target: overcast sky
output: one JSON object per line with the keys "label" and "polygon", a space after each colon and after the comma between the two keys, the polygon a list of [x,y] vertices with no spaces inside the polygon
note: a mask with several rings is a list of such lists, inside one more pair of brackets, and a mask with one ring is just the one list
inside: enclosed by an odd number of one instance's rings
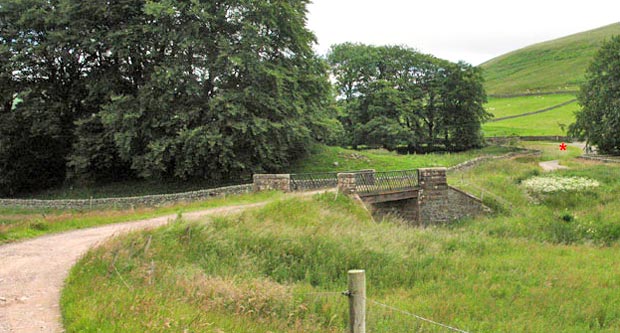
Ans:
{"label": "overcast sky", "polygon": [[512,1],[466,0],[462,1],[454,0],[314,0],[308,8],[308,26],[316,35],[319,43],[316,47],[317,53],[326,54],[330,45],[349,41],[377,45],[394,44],[407,45],[420,51],[453,61],[463,60],[475,65],[507,52],[532,44],[603,26],[620,21],[620,0],[579,0],[526,0]]}

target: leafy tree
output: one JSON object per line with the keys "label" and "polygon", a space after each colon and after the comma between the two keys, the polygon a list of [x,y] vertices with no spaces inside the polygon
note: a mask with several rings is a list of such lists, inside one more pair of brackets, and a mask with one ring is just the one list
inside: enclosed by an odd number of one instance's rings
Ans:
{"label": "leafy tree", "polygon": [[481,131],[481,123],[492,116],[485,110],[483,105],[487,102],[485,90],[484,90],[482,73],[480,69],[463,62],[446,66],[448,69],[440,94],[442,96],[443,114],[444,143],[447,149],[453,151],[459,151],[481,146],[483,141],[483,135]]}
{"label": "leafy tree", "polygon": [[454,64],[399,46],[385,46],[377,47],[358,44],[345,43],[333,46],[328,56],[339,94],[339,103],[342,111],[339,118],[351,138],[350,144],[354,146],[361,145],[382,146],[389,149],[406,146],[411,151],[435,150],[439,147],[450,150],[462,150],[480,146],[482,142],[480,127],[482,122],[489,116],[484,110],[482,106],[486,98],[479,69],[463,63]]}
{"label": "leafy tree", "polygon": [[[335,142],[342,129],[334,120],[337,108],[334,104],[325,62],[314,55],[311,48],[315,36],[305,28],[306,1],[227,0],[223,1],[121,0],[114,1],[40,0],[5,0],[0,7],[0,53],[5,56],[0,64],[2,115],[0,130],[0,179],[16,190],[32,189],[18,184],[24,180],[12,160],[17,152],[35,143],[30,138],[39,137],[50,145],[44,153],[22,154],[23,164],[43,167],[54,165],[53,177],[34,175],[32,184],[50,185],[70,177],[89,180],[102,180],[127,176],[187,179],[195,177],[215,179],[228,178],[254,171],[273,171],[286,167],[293,160],[304,154],[312,141]],[[11,105],[15,93],[25,102]],[[2,175],[16,174],[10,180]]]}
{"label": "leafy tree", "polygon": [[593,60],[586,74],[586,80],[578,97],[582,109],[576,113],[576,122],[570,125],[569,134],[574,137],[587,140],[588,143],[597,146],[600,152],[616,154],[620,153],[620,106],[620,36],[616,36],[603,45]]}

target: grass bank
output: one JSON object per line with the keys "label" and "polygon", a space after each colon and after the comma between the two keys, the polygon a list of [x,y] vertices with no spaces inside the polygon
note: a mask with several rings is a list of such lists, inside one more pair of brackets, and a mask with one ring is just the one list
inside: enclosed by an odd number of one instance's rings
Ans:
{"label": "grass bank", "polygon": [[378,171],[385,171],[413,169],[423,167],[452,166],[477,157],[488,155],[501,155],[513,151],[511,148],[496,146],[491,146],[480,149],[471,150],[457,153],[442,153],[414,154],[404,155],[382,149],[364,150],[359,151],[346,149],[338,147],[320,146],[316,146],[310,157],[301,160],[292,167],[292,172],[297,173],[339,171],[347,171],[367,169],[374,169]]}
{"label": "grass bank", "polygon": [[131,210],[104,210],[82,211],[38,210],[30,210],[14,208],[0,208],[0,244],[36,237],[48,234],[109,224],[139,220],[162,216],[225,206],[253,203],[275,199],[284,195],[278,192],[261,192],[261,193],[238,195],[216,198],[200,202],[186,203],[156,208],[142,208]]}
{"label": "grass bank", "polygon": [[[620,204],[614,196],[620,189],[618,169],[591,163],[573,162],[570,150],[561,161],[573,167],[560,175],[586,175],[601,182],[601,187],[586,194],[562,193],[535,202],[520,188],[520,181],[540,172],[537,159],[531,157],[505,161],[493,161],[451,178],[464,186],[471,183],[510,203],[513,207],[505,207],[487,195],[484,200],[496,209],[496,214],[477,220],[467,220],[448,227],[411,228],[396,220],[374,223],[367,212],[345,197],[327,194],[308,199],[290,199],[233,217],[212,218],[205,223],[177,223],[160,229],[136,233],[112,241],[90,252],[72,269],[62,296],[63,319],[68,332],[122,331],[127,332],[158,331],[247,332],[342,332],[346,326],[347,300],[337,293],[346,287],[346,270],[356,268],[366,268],[368,277],[368,327],[371,332],[445,331],[376,305],[377,301],[469,331],[478,332],[582,332],[586,331],[613,332],[620,330],[620,268],[617,263]],[[544,148],[543,159],[554,158],[554,149],[536,143]],[[584,222],[597,230],[591,233],[577,226]],[[566,214],[575,218],[566,222]]]}
{"label": "grass bank", "polygon": [[543,150],[542,160],[559,160],[561,164],[571,169],[554,171],[552,175],[565,178],[582,177],[595,180],[601,184],[599,188],[578,192],[562,192],[544,195],[534,195],[527,193],[521,183],[526,179],[544,174],[534,158],[519,158],[511,160],[497,160],[458,174],[451,178],[451,183],[484,198],[486,204],[503,213],[464,223],[460,228],[508,239],[523,238],[533,241],[572,245],[573,244],[616,245],[620,237],[620,201],[616,195],[620,190],[620,166],[579,160],[572,158],[580,154],[580,148],[572,147],[566,152],[559,151],[557,144],[531,143],[528,147]]}

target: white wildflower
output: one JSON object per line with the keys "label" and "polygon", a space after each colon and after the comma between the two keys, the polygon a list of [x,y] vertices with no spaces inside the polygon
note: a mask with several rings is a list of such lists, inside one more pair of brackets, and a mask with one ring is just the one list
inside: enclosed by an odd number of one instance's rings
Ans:
{"label": "white wildflower", "polygon": [[545,176],[543,177],[534,177],[524,181],[522,183],[525,188],[532,192],[541,193],[566,192],[579,191],[591,189],[599,186],[600,184],[595,180],[583,177],[567,177]]}

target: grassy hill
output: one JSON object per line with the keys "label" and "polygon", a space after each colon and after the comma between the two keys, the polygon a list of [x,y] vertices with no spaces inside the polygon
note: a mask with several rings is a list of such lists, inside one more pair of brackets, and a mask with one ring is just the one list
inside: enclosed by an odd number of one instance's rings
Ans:
{"label": "grassy hill", "polygon": [[604,27],[533,45],[511,52],[488,61],[481,65],[485,72],[487,94],[494,95],[545,92],[572,91],[578,90],[579,86],[584,81],[584,74],[593,56],[604,41],[608,40],[611,36],[620,34],[620,22]]}

